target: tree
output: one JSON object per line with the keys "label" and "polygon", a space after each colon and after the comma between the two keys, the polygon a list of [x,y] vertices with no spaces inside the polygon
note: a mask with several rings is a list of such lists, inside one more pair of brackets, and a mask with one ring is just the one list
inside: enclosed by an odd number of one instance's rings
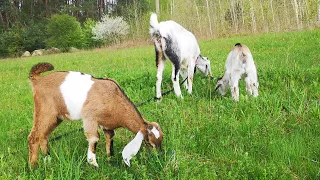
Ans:
{"label": "tree", "polygon": [[72,47],[82,48],[84,43],[84,40],[80,24],[74,17],[64,14],[62,15],[54,15],[51,17],[47,26],[47,31],[50,38],[46,40],[46,45],[49,47],[55,47],[59,48],[63,51],[67,51]]}

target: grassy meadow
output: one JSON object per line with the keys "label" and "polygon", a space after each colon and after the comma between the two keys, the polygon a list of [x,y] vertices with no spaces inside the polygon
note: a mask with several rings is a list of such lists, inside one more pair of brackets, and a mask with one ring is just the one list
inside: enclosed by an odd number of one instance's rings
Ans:
{"label": "grassy meadow", "polygon": [[[27,137],[32,126],[33,110],[32,92],[28,79],[28,74],[31,66],[39,62],[51,62],[55,67],[55,71],[71,70],[84,72],[97,77],[109,77],[116,80],[135,104],[139,103],[155,95],[156,69],[153,45],[121,49],[102,49],[24,58],[0,60],[0,179],[201,179],[320,179],[320,30],[258,35],[209,40],[199,42],[202,54],[209,57],[214,77],[223,76],[225,61],[228,53],[237,41],[245,44],[250,48],[257,66],[260,86],[258,99],[248,96],[245,90],[244,81],[240,81],[240,100],[237,104],[232,99],[229,91],[226,96],[221,97],[214,93],[215,82],[197,74],[194,79],[193,94],[189,96],[185,89],[181,86],[184,99],[177,99],[173,93],[164,97],[160,103],[152,102],[138,108],[147,121],[155,121],[160,124],[164,133],[163,152],[149,151],[144,144],[138,154],[131,162],[131,167],[126,167],[121,155],[123,147],[134,138],[134,134],[125,129],[117,129],[114,144],[115,155],[110,158],[106,157],[104,134],[100,130],[100,140],[97,147],[97,160],[100,168],[95,168],[86,162],[87,142],[83,132],[76,132],[59,140],[50,142],[51,158],[45,162],[40,154],[38,168],[31,170],[27,166],[28,154]],[[82,121],[71,122],[65,121],[56,129],[51,138],[82,127]],[[171,64],[167,61],[163,81],[163,92],[172,88],[171,76]]]}

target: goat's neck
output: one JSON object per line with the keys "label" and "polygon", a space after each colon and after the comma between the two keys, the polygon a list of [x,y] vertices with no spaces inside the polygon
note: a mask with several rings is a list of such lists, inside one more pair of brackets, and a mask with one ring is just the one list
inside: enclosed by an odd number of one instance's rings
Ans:
{"label": "goat's neck", "polygon": [[126,127],[129,129],[127,130],[129,130],[135,134],[137,134],[140,130],[144,135],[145,137],[146,133],[147,125],[150,124],[150,123],[146,121],[142,118],[138,118],[138,119],[130,121],[127,125]]}

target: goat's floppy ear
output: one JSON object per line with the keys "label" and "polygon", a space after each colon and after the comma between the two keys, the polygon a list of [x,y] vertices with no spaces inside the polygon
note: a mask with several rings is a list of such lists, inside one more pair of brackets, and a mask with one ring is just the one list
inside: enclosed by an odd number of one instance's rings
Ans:
{"label": "goat's floppy ear", "polygon": [[126,164],[130,167],[130,159],[134,156],[136,155],[140,148],[144,137],[143,133],[140,130],[136,135],[134,139],[127,144],[124,148],[122,152],[123,159]]}
{"label": "goat's floppy ear", "polygon": [[153,133],[156,138],[159,139],[160,135],[160,132],[159,132],[161,129],[159,125],[157,124],[159,123],[153,122],[152,123],[147,125],[147,130],[148,134]]}
{"label": "goat's floppy ear", "polygon": [[222,84],[218,84],[215,89],[214,92],[216,92],[219,88],[221,85]]}

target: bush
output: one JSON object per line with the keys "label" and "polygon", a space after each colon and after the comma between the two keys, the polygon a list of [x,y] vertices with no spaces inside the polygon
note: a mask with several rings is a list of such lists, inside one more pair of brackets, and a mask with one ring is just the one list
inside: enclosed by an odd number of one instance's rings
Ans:
{"label": "bush", "polygon": [[92,29],[94,36],[93,38],[97,40],[101,40],[108,44],[113,43],[120,41],[123,36],[128,34],[129,30],[129,26],[127,22],[125,21],[124,21],[122,17],[113,17],[115,18],[110,17],[107,15],[106,15],[101,19],[103,20],[95,25]]}
{"label": "bush", "polygon": [[20,56],[23,50],[22,40],[23,40],[22,36],[23,32],[23,29],[18,27],[14,27],[0,34],[0,57],[16,56]]}
{"label": "bush", "polygon": [[82,30],[84,37],[84,47],[89,48],[96,47],[100,47],[102,45],[103,41],[101,40],[97,40],[92,37],[94,36],[93,33],[92,29],[97,23],[95,21],[90,18],[89,18],[84,22]]}
{"label": "bush", "polygon": [[47,30],[49,37],[50,38],[46,40],[46,45],[49,47],[55,47],[59,48],[63,51],[68,51],[71,47],[82,48],[84,43],[83,33],[82,32],[80,24],[74,17],[64,14],[62,15],[54,15],[51,17],[47,26]]}
{"label": "bush", "polygon": [[44,42],[48,37],[48,35],[46,31],[44,30],[46,26],[46,23],[43,22],[43,23],[34,24],[25,30],[22,36],[23,38],[23,42],[22,42],[24,49],[31,52],[37,49],[44,49],[45,47],[45,42]]}

